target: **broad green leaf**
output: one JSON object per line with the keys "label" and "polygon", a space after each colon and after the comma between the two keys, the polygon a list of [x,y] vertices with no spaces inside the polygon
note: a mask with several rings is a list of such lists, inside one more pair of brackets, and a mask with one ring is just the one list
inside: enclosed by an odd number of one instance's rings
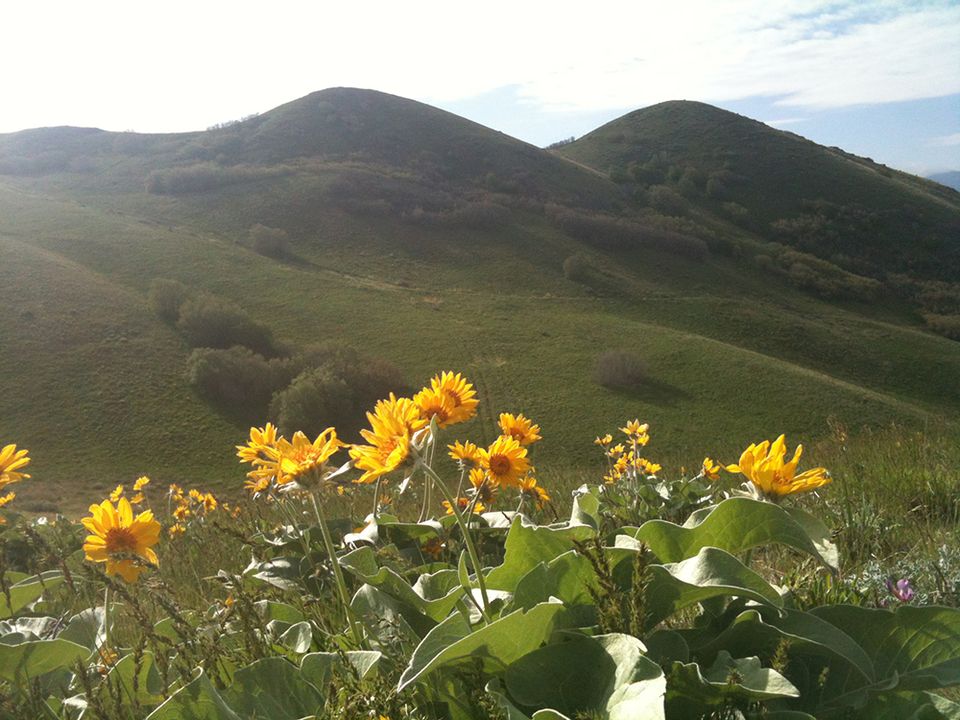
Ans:
{"label": "broad green leaf", "polygon": [[[9,605],[5,593],[0,593],[0,620],[11,617],[39,599],[45,591],[57,587],[64,581],[61,572],[54,570],[20,579],[9,587],[10,600]],[[20,574],[7,573],[7,579],[20,578]]]}
{"label": "broad green leaf", "polygon": [[[108,682],[115,683],[119,686],[121,702],[128,706],[134,704],[134,700],[141,705],[156,705],[163,701],[163,688],[159,674],[155,666],[153,653],[145,652],[141,657],[139,673],[133,653],[126,655],[122,658],[112,667],[107,675]],[[136,682],[133,681],[136,672]]]}
{"label": "broad green leaf", "polygon": [[936,694],[925,692],[889,692],[871,698],[869,702],[857,712],[857,717],[867,720],[960,720],[960,705]]}
{"label": "broad green leaf", "polygon": [[578,636],[568,641],[548,645],[523,656],[509,667],[504,676],[508,697],[518,708],[533,711],[533,719],[587,715],[598,720],[637,720],[664,718],[663,700],[666,684],[661,668],[644,656],[645,648],[639,640],[629,635],[610,634],[593,637]]}
{"label": "broad green leaf", "polygon": [[740,613],[726,629],[704,646],[691,647],[693,654],[700,657],[710,657],[721,651],[729,651],[733,656],[742,657],[765,655],[773,653],[782,641],[788,641],[791,655],[795,653],[817,656],[832,660],[842,661],[868,682],[873,682],[874,668],[871,659],[856,641],[832,624],[812,614],[796,610],[781,610],[771,607],[756,606]]}
{"label": "broad green leaf", "polygon": [[30,678],[34,678],[57,669],[71,669],[78,660],[85,660],[90,654],[90,650],[84,646],[61,639],[24,642],[16,645],[0,645],[0,679],[21,683]]}
{"label": "broad green leaf", "polygon": [[201,669],[194,679],[176,692],[145,719],[150,720],[241,720],[241,716],[231,709],[212,685],[205,673]]}
{"label": "broad green leaf", "polygon": [[105,612],[102,606],[86,609],[75,615],[68,621],[67,625],[59,635],[60,639],[69,640],[88,648],[92,651],[101,645],[105,637]]}
{"label": "broad green leaf", "polygon": [[308,652],[312,643],[312,630],[309,622],[303,621],[290,626],[278,639],[280,644],[294,653],[300,654]]}
{"label": "broad green leaf", "polygon": [[650,578],[645,595],[647,612],[645,623],[647,627],[652,627],[669,617],[679,610],[712,597],[741,597],[782,607],[782,600],[778,592],[759,575],[748,568],[736,558],[728,553],[713,547],[701,548],[696,556],[680,562],[664,565],[649,566]]}
{"label": "broad green leaf", "polygon": [[260,562],[254,561],[244,570],[245,574],[286,591],[298,591],[302,587],[301,557],[279,557]]}
{"label": "broad green leaf", "polygon": [[583,485],[573,493],[573,503],[570,520],[570,525],[587,525],[595,530],[599,528],[600,522],[600,500],[596,486]]}
{"label": "broad green leaf", "polygon": [[777,505],[747,498],[734,497],[723,501],[707,513],[696,514],[697,524],[680,526],[663,520],[652,520],[627,532],[630,536],[646,545],[662,563],[678,562],[694,555],[705,547],[716,547],[733,555],[756,547],[776,543],[783,544],[810,555],[831,567],[836,567],[835,551],[829,551],[822,546],[822,539],[817,532],[816,542],[792,514]]}
{"label": "broad green leaf", "polygon": [[437,624],[418,610],[371,585],[365,584],[357,590],[351,601],[351,607],[357,617],[362,621],[368,632],[382,643],[389,644],[400,641],[406,643],[417,643]]}
{"label": "broad green leaf", "polygon": [[811,613],[837,628],[857,641],[874,663],[876,687],[870,688],[865,680],[838,669],[832,669],[828,682],[830,693],[835,696],[833,702],[863,701],[866,692],[890,689],[904,690],[931,690],[960,684],[960,609],[941,607],[926,607],[900,606],[895,612],[844,605],[819,607]]}
{"label": "broad green leaf", "polygon": [[511,607],[528,609],[539,603],[546,602],[553,596],[569,607],[593,605],[589,588],[596,585],[596,574],[589,560],[575,550],[570,550],[546,563],[542,562],[529,571],[517,584]]}
{"label": "broad green leaf", "polygon": [[353,575],[363,582],[375,587],[424,614],[436,623],[451,613],[464,592],[455,570],[442,570],[427,577],[421,577],[413,587],[393,569],[380,566],[377,560],[375,551],[369,547],[361,547],[340,558],[340,564]]}
{"label": "broad green leaf", "polygon": [[522,518],[514,518],[506,539],[504,563],[490,571],[487,576],[487,584],[488,588],[512,592],[522,577],[542,562],[548,563],[555,558],[574,548],[574,541],[583,541],[593,536],[596,532],[588,526],[566,526],[559,528],[533,526],[524,524]]}
{"label": "broad green leaf", "polygon": [[311,653],[303,657],[300,666],[301,676],[319,690],[324,690],[333,677],[335,670],[345,670],[344,663],[344,656],[357,677],[362,680],[377,673],[383,656],[379,651],[348,651],[342,655],[332,652],[323,652]]}
{"label": "broad green leaf", "polygon": [[258,614],[267,622],[276,620],[292,625],[305,619],[302,611],[289,604],[280,602],[265,600],[254,602],[254,607]]}
{"label": "broad green leaf", "polygon": [[23,642],[46,639],[51,639],[55,634],[61,622],[56,618],[43,616],[45,617],[23,617],[6,621],[0,621],[0,643],[11,645],[19,644]]}
{"label": "broad green leaf", "polygon": [[295,720],[316,714],[325,703],[320,693],[313,685],[303,678],[298,668],[283,658],[268,656],[236,671],[232,685],[222,693],[223,699],[243,718],[269,718],[273,720]]}
{"label": "broad green leaf", "polygon": [[431,630],[414,651],[409,663],[401,677],[398,690],[402,690],[436,669],[469,660],[479,660],[486,672],[497,672],[539,646],[548,639],[557,625],[563,605],[557,602],[539,604],[526,612],[518,610],[476,630],[459,614],[451,616]]}
{"label": "broad green leaf", "polygon": [[[693,715],[688,711],[678,712],[679,707],[691,707],[696,705],[715,706],[723,705],[733,699],[760,701],[782,698],[794,698],[799,696],[798,689],[782,675],[773,669],[763,667],[759,659],[755,657],[735,659],[725,651],[721,651],[712,666],[704,672],[696,663],[675,663],[670,675],[671,681],[668,697],[668,707],[678,715]],[[670,703],[675,698],[677,702]]]}

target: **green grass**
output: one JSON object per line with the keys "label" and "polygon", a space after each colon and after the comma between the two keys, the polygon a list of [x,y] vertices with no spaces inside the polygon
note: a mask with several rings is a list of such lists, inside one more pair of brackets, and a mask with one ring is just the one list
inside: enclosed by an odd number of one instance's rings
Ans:
{"label": "green grass", "polygon": [[[668,467],[696,466],[706,453],[730,460],[749,442],[786,431],[792,443],[828,436],[828,417],[851,427],[944,423],[949,435],[960,412],[960,344],[923,332],[908,310],[892,301],[873,305],[821,302],[735,259],[713,255],[702,263],[647,249],[608,254],[564,235],[538,211],[538,201],[567,199],[614,208],[624,202],[615,185],[557,157],[408,101],[381,97],[383,118],[363,115],[363,103],[347,94],[326,95],[344,103],[336,131],[313,115],[316,97],[276,110],[249,126],[184,136],[93,135],[71,140],[74,153],[90,157],[98,172],[59,172],[35,176],[0,176],[0,349],[0,440],[31,448],[33,480],[23,484],[18,504],[77,512],[115,485],[147,473],[160,485],[172,481],[235,493],[243,480],[231,448],[247,434],[194,395],[182,375],[189,349],[178,334],[153,316],[145,299],[150,280],[172,278],[236,303],[282,340],[297,346],[319,341],[339,341],[396,363],[415,387],[441,368],[463,370],[481,391],[481,417],[457,435],[490,442],[497,413],[522,411],[543,425],[545,439],[534,456],[543,478],[564,491],[599,467],[592,438],[635,416],[653,424],[651,455]],[[493,229],[416,225],[389,214],[350,212],[325,193],[346,173],[359,172],[454,203],[485,196],[488,172],[510,177],[527,171],[528,194],[512,197],[509,221]],[[212,143],[242,162],[287,162],[299,153],[322,153],[285,174],[184,196],[148,195],[142,185],[151,168],[194,162],[199,148]],[[647,363],[651,381],[629,392],[606,390],[590,380],[596,356],[611,348],[632,351]],[[258,222],[288,230],[296,257],[287,263],[261,257],[242,245],[247,228]],[[364,132],[382,131],[390,111],[397,114],[396,133],[413,133],[418,118],[430,120],[409,149],[371,147],[356,157]],[[589,285],[564,279],[562,261],[579,252],[593,266]],[[459,143],[466,149],[443,178],[436,174],[446,161],[429,153]],[[703,211],[702,217],[727,233],[741,232]],[[317,138],[304,140],[299,131],[317,124]]]}

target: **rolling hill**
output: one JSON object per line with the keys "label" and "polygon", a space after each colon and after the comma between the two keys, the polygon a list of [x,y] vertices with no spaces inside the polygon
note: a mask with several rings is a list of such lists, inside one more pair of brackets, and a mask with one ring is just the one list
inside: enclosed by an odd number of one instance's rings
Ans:
{"label": "rolling hill", "polygon": [[[0,137],[0,304],[0,440],[32,448],[34,478],[20,490],[23,506],[77,510],[95,494],[147,472],[160,484],[173,481],[228,491],[243,479],[231,450],[246,435],[244,424],[198,395],[184,375],[191,348],[182,334],[152,313],[147,290],[155,278],[169,278],[238,308],[268,328],[288,352],[323,340],[395,363],[412,386],[440,368],[462,369],[481,389],[481,417],[455,435],[489,442],[497,411],[524,411],[542,424],[545,438],[533,457],[547,481],[575,482],[601,465],[590,441],[628,416],[652,422],[651,457],[688,467],[708,453],[728,458],[747,442],[784,431],[808,442],[828,432],[827,419],[850,426],[955,422],[960,412],[960,343],[928,331],[915,297],[933,287],[946,296],[940,315],[949,317],[960,203],[940,187],[697,103],[670,103],[630,114],[555,152],[547,152],[429,106],[377,92],[341,88],[321,91],[239,123],[199,133],[151,136],[72,128],[38,129]],[[607,389],[592,379],[599,354],[623,350],[642,361],[644,378],[628,388]],[[259,224],[285,232],[291,252],[278,259],[252,251],[248,231]]]}

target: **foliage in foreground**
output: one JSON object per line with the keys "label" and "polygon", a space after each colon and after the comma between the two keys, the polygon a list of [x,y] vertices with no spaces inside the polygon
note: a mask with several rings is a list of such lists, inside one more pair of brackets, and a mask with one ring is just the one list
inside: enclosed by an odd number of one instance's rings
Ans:
{"label": "foliage in foreground", "polygon": [[[166,532],[147,504],[147,477],[93,506],[81,526],[64,519],[31,523],[8,511],[0,558],[0,717],[199,719],[369,718],[551,720],[677,718],[960,718],[949,689],[960,684],[960,609],[919,604],[907,578],[890,578],[888,597],[879,601],[844,581],[831,532],[818,518],[791,502],[798,493],[817,492],[832,481],[825,468],[799,469],[802,447],[789,454],[784,437],[751,445],[727,468],[706,457],[696,475],[666,479],[659,464],[644,457],[650,429],[636,420],[594,442],[608,462],[602,481],[576,490],[569,519],[557,522],[549,491],[538,484],[531,456],[542,430],[523,415],[501,414],[499,438],[486,448],[444,436],[449,427],[476,415],[476,391],[462,376],[444,372],[413,398],[391,397],[376,404],[362,445],[346,446],[330,427],[312,441],[300,432],[286,440],[272,425],[254,429],[237,454],[248,465],[249,502],[232,508],[208,493],[171,486],[166,498]],[[27,452],[8,445],[0,453],[0,490],[26,479]],[[361,524],[327,516],[360,502],[371,509]],[[444,479],[446,453],[457,463],[457,486]]]}

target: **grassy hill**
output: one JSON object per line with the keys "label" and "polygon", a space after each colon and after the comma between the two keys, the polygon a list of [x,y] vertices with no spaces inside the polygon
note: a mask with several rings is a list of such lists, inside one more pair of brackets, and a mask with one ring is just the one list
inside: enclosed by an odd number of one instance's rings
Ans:
{"label": "grassy hill", "polygon": [[960,195],[944,187],[833,148],[820,146],[792,133],[776,130],[756,121],[702,103],[673,100],[627,114],[556,150],[563,156],[618,177],[623,185],[646,186],[662,184],[675,188],[691,204],[734,219],[741,227],[767,238],[784,242],[858,272],[874,276],[892,272],[906,272],[922,277],[956,281],[960,274]]}
{"label": "grassy hill", "polygon": [[[668,463],[694,465],[707,453],[729,458],[749,441],[783,432],[805,442],[828,433],[828,417],[847,425],[954,423],[960,412],[960,343],[926,332],[916,310],[897,297],[824,299],[733,252],[730,247],[758,248],[769,242],[765,228],[732,218],[722,204],[735,202],[755,217],[788,215],[811,192],[835,204],[864,203],[877,191],[890,207],[921,207],[926,229],[957,221],[960,211],[928,183],[894,173],[886,178],[864,163],[820,147],[824,166],[848,184],[857,178],[867,189],[840,189],[806,180],[775,186],[766,175],[755,178],[725,149],[732,132],[726,113],[701,105],[677,105],[716,132],[696,143],[644,135],[679,157],[726,158],[745,179],[730,184],[734,200],[692,196],[681,216],[664,212],[611,168],[628,168],[636,143],[603,140],[609,125],[563,149],[563,158],[422,104],[370,91],[334,89],[312,95],[241,123],[202,133],[145,136],[59,127],[0,136],[0,302],[7,311],[0,314],[0,440],[32,448],[34,481],[22,485],[22,503],[76,511],[94,495],[146,472],[160,483],[178,481],[224,490],[241,485],[231,446],[246,435],[244,425],[198,396],[184,376],[190,348],[182,335],[151,313],[146,294],[153,278],[171,278],[241,308],[291,348],[329,340],[393,362],[416,387],[438,369],[462,369],[481,389],[481,417],[456,435],[489,442],[498,411],[524,411],[542,424],[545,438],[534,458],[547,482],[573,483],[601,466],[590,440],[630,416],[653,423],[652,457]],[[608,390],[591,377],[599,354],[622,349],[643,360],[645,379],[628,389]],[[749,141],[765,127],[745,122],[742,157],[790,177],[788,159],[768,160],[782,141],[805,150],[810,144],[779,132],[768,148]],[[283,259],[267,258],[249,248],[248,230],[257,223],[286,232],[292,252]],[[949,261],[939,248],[910,271]]]}

